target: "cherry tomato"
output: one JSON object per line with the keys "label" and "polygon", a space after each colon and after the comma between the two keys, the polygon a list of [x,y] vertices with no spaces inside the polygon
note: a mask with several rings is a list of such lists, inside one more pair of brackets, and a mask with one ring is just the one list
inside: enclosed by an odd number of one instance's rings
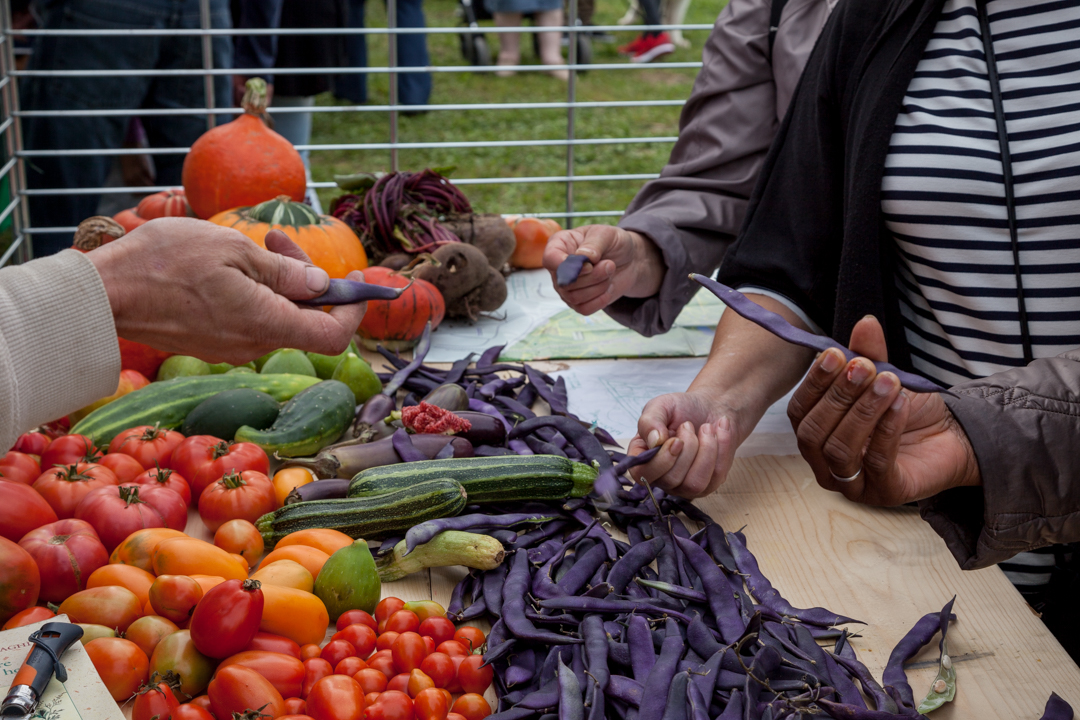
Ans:
{"label": "cherry tomato", "polygon": [[453,679],[447,684],[446,689],[453,693],[460,693],[462,690],[457,676],[458,670],[467,655],[456,655],[450,656],[454,668],[453,675]]}
{"label": "cherry tomato", "polygon": [[86,652],[113,699],[120,703],[129,699],[148,678],[149,672],[149,661],[145,654],[134,642],[121,638],[108,637],[94,639],[84,646]]}
{"label": "cherry tomato", "polygon": [[470,655],[463,660],[457,671],[457,677],[463,692],[468,693],[483,694],[491,684],[493,680],[493,669],[490,665],[481,667],[484,661],[482,655]]}
{"label": "cherry tomato", "polygon": [[414,697],[414,713],[417,720],[446,720],[449,709],[445,694],[440,689],[430,688],[418,692]]}
{"label": "cherry tomato", "polygon": [[232,718],[234,713],[242,714],[247,710],[252,709],[272,718],[276,718],[284,714],[284,699],[271,682],[254,670],[240,665],[228,665],[217,670],[209,684],[208,692],[214,716],[218,718]]}
{"label": "cherry tomato", "polygon": [[216,585],[208,591],[193,613],[190,627],[192,639],[199,651],[211,657],[224,658],[243,650],[257,634],[263,613],[264,599],[260,584],[257,580],[241,580],[232,579]]}
{"label": "cherry tomato", "polygon": [[333,666],[326,660],[318,657],[304,660],[303,662],[305,669],[305,677],[300,697],[307,698],[311,689],[318,680],[333,674]]}
{"label": "cherry tomato", "polygon": [[300,649],[300,654],[301,660],[306,660],[314,658],[321,658],[321,648],[316,644],[304,644]]}
{"label": "cherry tomato", "polygon": [[435,641],[431,637],[427,636],[421,636],[423,641],[425,645],[425,655],[431,654],[435,651],[436,645]]}
{"label": "cherry tomato", "polygon": [[164,430],[157,426],[136,426],[120,433],[113,438],[109,446],[109,453],[123,453],[131,456],[139,462],[146,471],[158,467],[169,468],[172,453],[185,439],[181,433],[173,430]]}
{"label": "cherry tomato", "polygon": [[259,631],[243,650],[249,651],[258,650],[272,652],[289,655],[299,660],[303,660],[301,648],[297,643],[290,639],[282,636]]}
{"label": "cherry tomato", "polygon": [[289,698],[285,698],[284,702],[286,715],[282,717],[287,717],[290,715],[305,715],[306,711],[306,702],[304,699],[297,697],[293,697]]}
{"label": "cherry tomato", "polygon": [[368,666],[381,672],[389,679],[398,673],[393,660],[391,651],[388,649],[376,652],[373,656],[367,659]]}
{"label": "cherry tomato", "polygon": [[149,591],[149,600],[156,614],[176,623],[184,623],[189,620],[197,605],[204,595],[199,583],[187,575],[160,575],[152,584]]}
{"label": "cherry tomato", "polygon": [[386,630],[400,633],[409,632],[415,632],[419,629],[420,621],[416,614],[407,610],[399,610],[391,615],[387,620],[386,626]]}
{"label": "cherry tomato", "polygon": [[75,434],[61,436],[52,441],[42,453],[40,465],[45,469],[50,469],[58,465],[65,466],[86,462],[92,463],[100,459],[102,454],[88,437]]}
{"label": "cherry tomato", "polygon": [[421,600],[406,602],[402,609],[410,611],[417,615],[421,622],[429,618],[438,617],[446,617],[446,610],[438,603],[432,600]]}
{"label": "cherry tomato", "polygon": [[163,617],[155,615],[145,615],[132,623],[125,632],[124,637],[138,645],[150,658],[158,644],[164,638],[178,631],[179,627],[171,621]]}
{"label": "cherry tomato", "polygon": [[181,705],[172,713],[172,720],[215,720],[214,716],[207,710],[193,702],[189,702]]}
{"label": "cherry tomato", "polygon": [[366,694],[383,692],[386,688],[388,681],[387,677],[382,672],[370,667],[365,667],[353,675],[353,679],[357,681]]}
{"label": "cherry tomato", "polygon": [[380,623],[388,619],[391,615],[404,607],[404,601],[394,597],[388,597],[381,600],[377,605],[375,611],[375,620]]}
{"label": "cherry tomato", "polygon": [[39,462],[30,455],[13,449],[0,459],[0,478],[31,486],[42,473]]}
{"label": "cherry tomato", "polygon": [[141,464],[132,457],[122,453],[108,453],[101,458],[97,463],[111,469],[122,484],[133,483],[141,475],[145,472]]}
{"label": "cherry tomato", "polygon": [[407,687],[408,694],[414,698],[423,690],[428,689],[435,689],[435,685],[432,679],[419,669],[415,669],[410,672]]}
{"label": "cherry tomato", "polygon": [[491,714],[491,708],[487,701],[481,695],[472,693],[460,695],[454,703],[452,708],[453,712],[457,713],[463,716],[468,720],[481,720]]}
{"label": "cherry tomato", "polygon": [[401,672],[408,673],[415,669],[419,668],[428,653],[422,637],[414,632],[403,632],[394,642],[391,648],[394,664]]}
{"label": "cherry tomato", "polygon": [[256,527],[248,520],[237,518],[225,522],[216,531],[214,537],[214,544],[231,554],[237,554],[244,558],[249,564],[253,564],[262,556],[264,549],[264,541]]}
{"label": "cherry tomato", "polygon": [[334,674],[341,675],[347,675],[351,677],[361,670],[367,668],[366,662],[358,657],[352,656],[344,658],[335,665]]}
{"label": "cherry tomato", "polygon": [[486,637],[482,631],[472,626],[462,626],[455,631],[453,639],[456,640],[470,650],[470,653],[480,650],[486,642]]}
{"label": "cherry tomato", "polygon": [[407,694],[408,691],[409,673],[400,673],[390,679],[387,685],[387,691],[399,691]]}
{"label": "cherry tomato", "polygon": [[437,688],[447,688],[455,677],[455,668],[451,657],[441,652],[434,652],[425,657],[421,664],[420,668],[426,675],[430,677]]}
{"label": "cherry tomato", "polygon": [[421,621],[418,632],[422,636],[431,637],[437,646],[443,642],[454,639],[455,628],[454,624],[448,619],[444,617],[430,617]]}
{"label": "cherry tomato", "polygon": [[18,437],[12,449],[19,452],[32,455],[41,456],[50,443],[50,438],[42,433],[34,432],[24,433]]}
{"label": "cherry tomato", "polygon": [[156,485],[173,490],[183,498],[186,505],[191,505],[191,493],[189,485],[183,476],[167,468],[151,468],[140,473],[129,482],[140,485]]}
{"label": "cherry tomato", "polygon": [[336,628],[339,632],[350,625],[358,623],[366,625],[376,632],[378,623],[370,614],[362,610],[356,609],[345,611],[338,619],[336,623]]}
{"label": "cherry tomato", "polygon": [[369,656],[376,648],[377,638],[375,632],[369,626],[359,623],[355,623],[344,628],[333,635],[331,639],[336,640],[341,639],[350,642],[353,646],[358,657],[365,658]]}
{"label": "cherry tomato", "polygon": [[307,713],[314,720],[360,720],[364,718],[365,705],[364,694],[359,684],[350,677],[341,675],[332,675],[321,679],[315,683],[306,699]]}
{"label": "cherry tomato", "polygon": [[464,656],[470,654],[468,647],[457,640],[451,640],[439,644],[436,649],[436,652],[443,653],[450,656]]}
{"label": "cherry tomato", "polygon": [[33,488],[48,502],[60,519],[73,518],[76,513],[76,509],[81,502],[92,490],[118,486],[119,480],[111,470],[95,463],[79,463],[67,466],[57,467],[47,470],[33,482]]}
{"label": "cherry tomato", "polygon": [[387,690],[379,695],[379,697],[373,705],[367,709],[364,720],[413,720],[413,703],[406,693],[399,691]]}
{"label": "cherry tomato", "polygon": [[320,656],[329,662],[332,666],[336,666],[340,661],[347,657],[356,657],[356,651],[352,644],[344,640],[332,640],[323,647]]}
{"label": "cherry tomato", "polygon": [[132,708],[131,720],[169,720],[180,704],[169,685],[163,681],[158,683],[147,683],[138,689]]}
{"label": "cherry tomato", "polygon": [[304,665],[298,658],[278,653],[262,651],[244,651],[225,658],[218,668],[234,665],[241,665],[257,672],[269,681],[285,699],[301,696],[306,671]]}
{"label": "cherry tomato", "polygon": [[23,610],[17,613],[7,620],[0,629],[7,630],[32,624],[55,617],[56,613],[46,607],[34,606]]}
{"label": "cherry tomato", "polygon": [[376,650],[390,650],[400,634],[396,632],[386,631],[377,636]]}
{"label": "cherry tomato", "polygon": [[193,499],[197,502],[205,488],[230,472],[256,471],[265,474],[269,472],[269,463],[266,453],[256,445],[249,443],[232,443],[210,436],[192,436],[183,441],[172,453],[170,468],[180,473],[189,483]]}

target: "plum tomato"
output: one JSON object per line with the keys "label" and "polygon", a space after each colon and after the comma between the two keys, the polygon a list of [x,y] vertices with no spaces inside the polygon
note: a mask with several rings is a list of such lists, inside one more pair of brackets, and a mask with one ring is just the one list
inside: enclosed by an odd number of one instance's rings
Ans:
{"label": "plum tomato", "polygon": [[377,605],[375,611],[375,620],[380,623],[388,619],[391,615],[404,607],[405,602],[395,597],[388,597],[381,600]]}
{"label": "plum tomato", "polygon": [[256,709],[262,714],[275,718],[284,714],[284,699],[271,682],[256,671],[242,665],[229,665],[218,668],[209,684],[207,692],[209,696],[214,716],[218,718],[232,718],[234,713],[242,714],[249,709]]}
{"label": "plum tomato", "polygon": [[306,672],[303,663],[297,658],[279,653],[263,651],[242,651],[224,659],[218,667],[222,668],[232,665],[241,665],[257,672],[272,683],[283,698],[293,698],[301,695]]}
{"label": "plum tomato", "polygon": [[192,702],[182,704],[172,712],[172,720],[215,720],[213,714],[199,705]]}
{"label": "plum tomato", "polygon": [[[299,660],[303,660],[301,648],[296,642],[286,637],[259,631],[243,650],[250,651],[258,650],[289,655]],[[312,657],[318,657],[317,653]]]}
{"label": "plum tomato", "polygon": [[481,695],[473,693],[467,693],[458,697],[453,704],[452,711],[463,716],[468,720],[481,720],[491,714],[491,709],[486,699]]}
{"label": "plum tomato", "polygon": [[414,632],[403,632],[393,643],[391,649],[392,657],[395,665],[402,673],[408,673],[420,667],[428,652],[422,637]]}
{"label": "plum tomato", "polygon": [[367,659],[368,666],[381,672],[389,679],[398,673],[393,660],[391,650],[387,649],[376,652],[372,657]]}
{"label": "plum tomato", "polygon": [[373,693],[381,693],[386,689],[388,681],[387,677],[380,671],[370,667],[365,667],[353,675],[353,679],[357,681],[366,694]]}
{"label": "plum tomato", "polygon": [[484,661],[482,655],[471,655],[463,659],[457,670],[457,678],[464,693],[483,694],[492,683],[494,674],[491,665],[483,666]]}
{"label": "plum tomato", "polygon": [[281,717],[287,717],[290,715],[305,715],[306,709],[306,702],[304,699],[297,697],[293,697],[289,698],[285,698],[284,704],[286,715]]}
{"label": "plum tomato", "polygon": [[366,662],[360,658],[355,656],[351,656],[344,658],[335,665],[334,674],[341,675],[347,675],[351,677],[361,670],[367,668]]}
{"label": "plum tomato", "polygon": [[188,622],[196,606],[203,597],[203,591],[198,582],[186,575],[159,575],[149,589],[149,601],[156,614],[178,624]]}
{"label": "plum tomato", "polygon": [[410,611],[417,615],[421,622],[429,618],[438,617],[446,618],[446,611],[440,604],[432,600],[422,600],[406,602],[402,609]]}
{"label": "plum tomato", "polygon": [[149,677],[149,660],[141,649],[133,642],[122,638],[112,637],[105,637],[92,640],[83,647],[113,699],[119,703],[128,700]]}
{"label": "plum tomato", "polygon": [[[132,708],[131,720],[150,720],[170,718],[180,704],[168,682],[156,682],[152,681],[138,688]],[[152,680],[159,681],[161,677],[155,676]]]}
{"label": "plum tomato", "polygon": [[407,694],[408,689],[409,675],[408,673],[400,673],[389,680],[387,687],[387,691],[399,691]]}
{"label": "plum tomato", "polygon": [[413,720],[413,703],[406,693],[399,691],[387,690],[381,694],[375,703],[367,709],[364,720]]}
{"label": "plum tomato", "polygon": [[388,631],[378,634],[376,645],[376,650],[390,650],[400,634],[396,632]]}
{"label": "plum tomato", "polygon": [[415,632],[419,629],[420,621],[416,614],[407,610],[399,610],[391,615],[387,620],[385,631],[391,631],[400,633],[409,632]]}
{"label": "plum tomato", "polygon": [[365,694],[365,699],[366,707],[369,708],[376,702],[381,694],[381,692],[372,692]]}
{"label": "plum tomato", "polygon": [[300,646],[300,660],[306,660],[321,657],[321,649],[318,644],[311,643]]}
{"label": "plum tomato", "polygon": [[435,689],[435,685],[432,679],[419,669],[415,669],[410,672],[407,687],[408,694],[414,698],[423,690],[428,689]]}
{"label": "plum tomato", "polygon": [[364,693],[359,684],[352,677],[341,675],[331,675],[321,679],[313,685],[306,699],[306,713],[314,720],[363,720],[365,711]]}
{"label": "plum tomato", "polygon": [[333,667],[326,659],[316,657],[308,659],[303,661],[305,669],[305,677],[301,693],[301,697],[306,699],[311,689],[318,680],[333,674]]}
{"label": "plum tomato", "polygon": [[193,642],[200,651],[213,658],[224,658],[243,650],[257,634],[264,609],[264,599],[260,583],[256,580],[242,580],[232,579],[216,585],[208,590],[192,614],[190,628]]}
{"label": "plum tomato", "polygon": [[476,627],[470,626],[462,626],[455,631],[453,639],[458,641],[470,651],[470,653],[476,652],[482,648],[486,641],[486,637],[484,633]]}
{"label": "plum tomato", "polygon": [[336,666],[340,661],[347,657],[356,657],[356,651],[352,644],[345,640],[331,640],[321,650],[320,657],[328,661],[332,666]]}
{"label": "plum tomato", "polygon": [[358,609],[355,609],[347,611],[340,616],[336,622],[336,628],[339,632],[350,625],[359,623],[366,625],[377,633],[378,623],[368,612]]}
{"label": "plum tomato", "polygon": [[428,636],[421,636],[424,643],[425,644],[426,654],[430,654],[434,652],[436,647],[436,644],[432,638]]}
{"label": "plum tomato", "polygon": [[445,688],[450,685],[455,676],[455,668],[451,657],[441,652],[434,652],[425,657],[421,664],[420,668],[426,675],[430,677],[437,688]]}
{"label": "plum tomato", "polygon": [[413,707],[416,720],[446,720],[449,708],[446,696],[443,691],[435,688],[429,688],[421,691],[415,695]]}
{"label": "plum tomato", "polygon": [[331,640],[346,640],[352,644],[358,657],[367,658],[376,648],[377,638],[375,632],[367,624],[355,623],[340,630],[332,636]]}
{"label": "plum tomato", "polygon": [[421,636],[431,637],[437,646],[443,642],[453,639],[455,631],[455,626],[450,620],[444,617],[430,617],[421,621],[418,631]]}
{"label": "plum tomato", "polygon": [[451,640],[439,644],[436,649],[436,652],[445,654],[451,656],[464,656],[470,654],[468,647],[457,640]]}
{"label": "plum tomato", "polygon": [[17,613],[8,619],[0,629],[7,630],[40,622],[55,617],[56,613],[48,608],[40,606],[35,606],[25,609]]}
{"label": "plum tomato", "polygon": [[150,657],[159,642],[164,638],[178,631],[179,627],[171,621],[163,617],[155,615],[146,615],[134,621],[128,628],[124,636],[136,644]]}

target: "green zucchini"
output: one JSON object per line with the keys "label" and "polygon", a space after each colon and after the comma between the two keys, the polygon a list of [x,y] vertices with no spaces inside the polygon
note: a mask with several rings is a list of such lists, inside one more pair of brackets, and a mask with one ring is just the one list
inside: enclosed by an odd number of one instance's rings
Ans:
{"label": "green zucchini", "polygon": [[466,505],[466,492],[460,484],[450,479],[440,478],[419,483],[407,489],[402,489],[375,497],[308,501],[287,505],[261,517],[256,524],[268,548],[290,533],[313,528],[335,529],[357,539],[361,538],[374,539],[402,532],[420,522],[457,515]]}
{"label": "green zucchini", "polygon": [[369,497],[412,486],[423,481],[440,477],[452,478],[465,488],[470,503],[484,503],[535,500],[560,500],[569,497],[582,497],[591,491],[598,471],[589,465],[552,455],[457,458],[414,462],[375,467],[358,473],[349,484],[348,497]]}
{"label": "green zucchini", "polygon": [[251,388],[266,393],[279,402],[285,401],[318,382],[317,378],[291,374],[263,375],[241,374],[225,374],[176,378],[171,380],[154,383],[120,398],[94,411],[72,428],[71,432],[89,436],[98,447],[107,446],[114,436],[125,430],[136,426],[160,424],[161,428],[172,429],[179,427],[190,412],[204,401],[223,391],[239,388]]}
{"label": "green zucchini", "polygon": [[236,430],[235,440],[239,442],[251,442],[260,446],[270,455],[277,454],[283,457],[294,457],[314,454],[340,437],[353,419],[356,403],[354,394],[346,384],[333,380],[326,380],[318,383],[297,394],[281,410],[274,424],[265,430],[260,430],[250,426],[243,426]]}
{"label": "green zucchini", "polygon": [[280,405],[271,397],[265,393],[249,388],[238,388],[220,393],[206,400],[189,413],[185,419],[181,432],[188,437],[195,435],[209,435],[226,440],[232,440],[238,428],[245,425],[260,429],[268,428],[274,423],[280,412]]}

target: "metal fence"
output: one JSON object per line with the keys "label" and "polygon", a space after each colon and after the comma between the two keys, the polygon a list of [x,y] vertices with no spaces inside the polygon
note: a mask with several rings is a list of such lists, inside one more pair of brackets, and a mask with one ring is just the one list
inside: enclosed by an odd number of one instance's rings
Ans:
{"label": "metal fence", "polygon": [[[210,45],[214,36],[267,35],[390,35],[385,66],[321,68],[273,68],[273,75],[324,73],[389,75],[389,97],[386,105],[350,105],[270,108],[274,114],[299,112],[316,113],[385,113],[389,118],[387,142],[297,145],[297,149],[310,151],[371,150],[389,151],[389,170],[399,170],[399,151],[415,149],[555,146],[565,148],[565,174],[526,177],[487,177],[453,178],[453,183],[462,186],[518,183],[564,183],[566,189],[564,210],[535,213],[539,217],[562,218],[568,227],[579,217],[617,217],[623,213],[620,208],[575,209],[575,184],[608,181],[644,181],[657,177],[657,173],[583,175],[575,174],[575,147],[600,145],[673,143],[675,136],[577,138],[575,132],[575,114],[578,109],[682,106],[684,100],[578,101],[577,96],[577,71],[637,71],[659,67],[641,63],[578,63],[578,33],[657,30],[711,30],[710,24],[583,26],[577,22],[577,0],[569,0],[565,26],[542,27],[543,31],[568,33],[567,59],[564,65],[472,66],[399,67],[393,37],[404,34],[533,33],[540,27],[449,27],[395,28],[396,0],[386,0],[388,27],[279,29],[211,28],[209,0],[200,0],[200,29],[15,30],[12,26],[10,0],[0,0],[0,127],[7,160],[0,168],[0,179],[8,178],[12,199],[0,211],[0,225],[10,216],[13,221],[13,240],[0,258],[0,266],[32,258],[32,238],[37,233],[74,231],[74,227],[31,227],[27,200],[30,196],[147,193],[166,190],[171,186],[47,188],[28,188],[24,163],[40,156],[99,156],[186,154],[188,147],[45,150],[24,150],[19,119],[34,117],[117,117],[165,115],[205,115],[210,128],[219,116],[235,116],[237,108],[214,107],[214,77],[266,73],[265,69],[215,68]],[[191,69],[159,69],[111,70],[111,76],[203,76],[204,107],[175,109],[118,109],[20,110],[17,80],[28,77],[99,77],[99,70],[16,70],[15,35],[31,37],[47,35],[73,37],[200,36],[203,67]],[[489,73],[499,70],[526,72],[569,70],[565,102],[467,103],[404,105],[398,102],[396,75],[404,73]],[[558,110],[566,111],[566,136],[557,139],[429,142],[400,142],[399,115],[409,111]],[[666,69],[700,68],[701,62],[666,62],[659,66]],[[308,182],[312,189],[337,187],[334,182]]]}

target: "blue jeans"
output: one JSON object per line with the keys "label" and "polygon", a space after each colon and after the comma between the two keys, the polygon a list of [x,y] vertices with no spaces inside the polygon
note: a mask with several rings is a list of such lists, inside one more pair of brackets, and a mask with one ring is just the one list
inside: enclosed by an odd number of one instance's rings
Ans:
{"label": "blue jeans", "polygon": [[[403,73],[397,75],[398,99],[400,104],[415,105],[424,105],[428,103],[432,87],[431,73]],[[397,36],[398,48],[398,65],[406,67],[421,67],[430,65],[425,34],[404,34]],[[350,74],[334,76],[334,94],[355,104],[361,104],[367,101],[366,74]],[[421,0],[396,0],[396,24],[402,28],[422,28],[426,26]],[[347,63],[353,67],[367,67],[367,48],[365,35],[353,35],[346,38]],[[348,0],[348,18],[349,28],[364,28],[364,0]]]}
{"label": "blue jeans", "polygon": [[[205,107],[203,77],[110,77],[110,69],[193,69],[202,68],[201,41],[199,37],[38,37],[34,41],[30,70],[100,70],[100,77],[31,77],[23,79],[20,89],[23,110],[131,109],[134,116],[143,108]],[[54,29],[157,28],[200,28],[198,0],[57,0],[47,6],[43,27]],[[122,117],[23,118],[24,147],[29,150],[120,149],[130,118]],[[29,157],[26,164],[29,188],[100,187],[106,181],[113,157]],[[97,211],[99,195],[33,196],[30,201],[31,223],[37,227],[74,226]],[[151,147],[188,147],[208,128],[205,115],[141,118]],[[180,186],[184,155],[180,154],[154,155],[158,184]],[[68,233],[36,234],[33,239],[34,256],[48,255],[70,246],[73,237]],[[214,68],[231,68],[231,40],[227,37],[213,38]],[[231,27],[228,0],[211,0],[213,27]],[[228,76],[215,77],[215,104],[219,107],[232,106]]]}

